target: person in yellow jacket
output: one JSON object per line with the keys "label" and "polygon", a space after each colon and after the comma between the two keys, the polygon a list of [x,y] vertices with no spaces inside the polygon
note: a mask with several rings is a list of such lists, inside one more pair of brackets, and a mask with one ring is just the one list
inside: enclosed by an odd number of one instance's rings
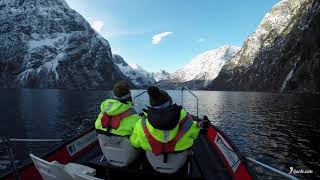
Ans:
{"label": "person in yellow jacket", "polygon": [[172,103],[172,99],[171,98],[166,91],[160,89],[154,86],[150,86],[148,90],[150,105],[152,107],[148,107],[147,114],[138,121],[134,129],[133,133],[130,137],[130,141],[132,145],[136,148],[141,148],[146,151],[151,151],[157,156],[164,153],[165,154],[179,151],[183,151],[188,149],[192,146],[194,141],[197,137],[200,129],[197,124],[187,112],[182,107]]}
{"label": "person in yellow jacket", "polygon": [[95,122],[95,128],[99,134],[110,134],[120,136],[130,136],[137,122],[141,117],[137,114],[133,108],[132,99],[128,82],[124,81],[120,81],[114,85],[113,90],[114,97],[103,101],[100,107],[101,112]]}

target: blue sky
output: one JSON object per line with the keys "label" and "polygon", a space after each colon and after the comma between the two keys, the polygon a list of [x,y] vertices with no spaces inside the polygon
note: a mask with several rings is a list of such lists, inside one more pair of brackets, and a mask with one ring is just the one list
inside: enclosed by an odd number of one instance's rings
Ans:
{"label": "blue sky", "polygon": [[112,52],[120,55],[130,64],[138,64],[145,69],[152,72],[162,69],[173,72],[187,63],[195,56],[200,53],[228,44],[241,46],[246,37],[254,31],[264,16],[278,0],[89,0],[66,0],[70,7],[77,11],[92,25],[98,30],[100,34],[108,40],[112,48]]}

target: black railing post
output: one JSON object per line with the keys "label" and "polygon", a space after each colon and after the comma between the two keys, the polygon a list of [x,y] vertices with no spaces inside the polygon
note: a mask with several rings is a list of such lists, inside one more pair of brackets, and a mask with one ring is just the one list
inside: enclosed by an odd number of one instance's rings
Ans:
{"label": "black railing post", "polygon": [[4,137],[4,142],[3,142],[5,145],[7,150],[7,154],[8,153],[11,166],[14,176],[16,180],[20,180],[20,175],[19,177],[18,169],[15,163],[14,153],[13,152],[12,148],[12,144],[10,140],[11,139],[5,138]]}

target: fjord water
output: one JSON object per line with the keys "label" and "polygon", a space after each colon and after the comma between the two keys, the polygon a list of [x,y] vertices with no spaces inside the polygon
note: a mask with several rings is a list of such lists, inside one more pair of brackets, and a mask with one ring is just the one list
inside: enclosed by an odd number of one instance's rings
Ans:
{"label": "fjord water", "polygon": [[[204,91],[194,91],[199,98],[199,116],[207,115],[214,125],[222,129],[233,141],[244,155],[249,156],[278,168],[289,173],[289,167],[296,169],[313,170],[313,174],[305,177],[316,177],[320,168],[320,147],[319,143],[320,135],[320,96],[315,95],[281,94],[250,92],[226,92]],[[46,90],[15,89],[0,89],[1,98],[0,103],[0,136],[20,138],[70,138],[82,132],[93,125],[99,111],[99,106],[102,101],[112,95],[110,91]],[[60,143],[14,143],[14,150],[17,164],[23,163],[28,157],[29,152],[40,156]],[[184,94],[184,105],[190,113],[196,114],[196,102],[190,95]],[[2,173],[8,170],[9,164],[8,157],[2,146],[0,150],[0,172]],[[136,105],[138,112],[147,104],[148,97],[144,95],[136,100]],[[168,91],[177,104],[181,104],[181,91]],[[134,96],[142,91],[133,91]]]}

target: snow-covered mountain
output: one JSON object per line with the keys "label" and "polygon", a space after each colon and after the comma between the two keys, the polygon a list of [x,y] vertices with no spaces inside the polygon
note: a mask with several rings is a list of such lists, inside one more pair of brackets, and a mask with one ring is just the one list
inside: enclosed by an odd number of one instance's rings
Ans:
{"label": "snow-covered mountain", "polygon": [[70,8],[64,0],[0,0],[0,87],[18,87],[41,88],[111,88],[116,81],[120,80],[127,79],[113,63],[111,49],[108,42],[92,29],[89,23],[79,14]]}
{"label": "snow-covered mountain", "polygon": [[157,82],[164,80],[165,80],[169,79],[170,73],[168,73],[168,72],[164,70],[160,70],[159,72],[154,72],[153,71],[152,76],[156,81]]}
{"label": "snow-covered mountain", "polygon": [[246,39],[240,52],[223,67],[218,76],[210,86],[210,88],[220,90],[247,90],[270,91],[292,91],[311,92],[320,91],[319,77],[317,73],[320,69],[317,65],[319,61],[319,53],[320,41],[314,41],[319,38],[320,10],[319,1],[313,0],[281,0],[272,8],[270,12],[266,14],[255,32]]}
{"label": "snow-covered mountain", "polygon": [[222,47],[219,47],[221,48],[211,50],[198,55],[191,60],[191,62],[186,65],[172,74],[170,75],[170,79],[176,82],[200,81],[202,82],[204,87],[205,87],[217,76],[224,64],[237,54],[240,49],[241,48],[234,46],[230,45],[226,45]]}
{"label": "snow-covered mountain", "polygon": [[113,61],[119,68],[122,73],[133,82],[136,86],[141,88],[149,86],[155,84],[156,82],[151,73],[148,72],[138,65],[136,64],[128,65],[125,61],[121,56],[114,54],[113,57]]}
{"label": "snow-covered mountain", "polygon": [[297,17],[306,3],[311,0],[282,0],[273,7],[270,12],[268,12],[262,20],[256,31],[249,36],[244,43],[243,47],[238,55],[225,65],[224,69],[231,69],[235,67],[241,67],[246,68],[252,65],[254,60],[258,53],[261,49],[268,46],[282,33],[287,34],[292,28],[294,24],[297,19]]}

